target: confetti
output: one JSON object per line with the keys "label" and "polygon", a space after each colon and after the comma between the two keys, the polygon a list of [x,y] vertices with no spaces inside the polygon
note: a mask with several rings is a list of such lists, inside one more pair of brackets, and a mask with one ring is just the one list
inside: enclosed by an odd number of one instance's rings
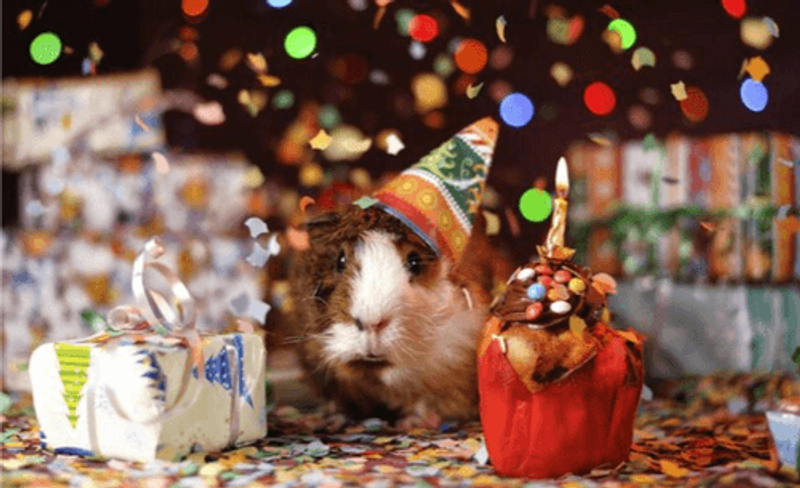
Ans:
{"label": "confetti", "polygon": [[528,124],[534,116],[535,109],[531,100],[525,95],[521,93],[511,93],[501,100],[499,110],[501,119],[508,125],[515,128],[519,128]]}
{"label": "confetti", "polygon": [[551,76],[556,82],[559,86],[564,87],[572,80],[573,76],[573,70],[565,63],[560,61],[555,63],[551,66],[550,73]]}
{"label": "confetti", "polygon": [[410,22],[408,28],[408,32],[411,37],[416,40],[425,43],[430,42],[436,38],[439,34],[439,26],[435,18],[429,15],[420,14],[413,17]]}
{"label": "confetti", "polygon": [[772,43],[774,38],[769,26],[762,18],[755,18],[749,17],[742,20],[740,27],[740,37],[743,43],[753,48],[761,50],[767,49]]}
{"label": "confetti", "polygon": [[212,126],[219,125],[225,122],[226,120],[222,105],[217,100],[205,103],[199,104],[194,108],[193,113],[194,117],[201,123],[205,125]]}
{"label": "confetti", "polygon": [[309,237],[308,232],[289,227],[286,231],[286,238],[288,242],[290,247],[298,251],[303,251],[309,249]]}
{"label": "confetti", "polygon": [[496,23],[496,30],[498,37],[503,43],[507,42],[506,40],[505,31],[507,23],[505,18],[502,15],[497,18]]}
{"label": "confetti", "polygon": [[762,22],[766,25],[773,37],[778,38],[779,36],[779,28],[776,22],[772,18],[768,17],[763,17]]}
{"label": "confetti", "polygon": [[257,73],[261,73],[265,74],[267,72],[268,68],[267,62],[263,54],[259,53],[247,53],[246,57],[248,66],[250,67],[250,69]]}
{"label": "confetti", "polygon": [[769,94],[767,88],[763,83],[749,79],[745,79],[740,88],[740,98],[747,109],[753,112],[762,112],[767,106],[769,99]]}
{"label": "confetti", "polygon": [[25,10],[19,14],[17,18],[17,21],[19,29],[22,30],[26,29],[30,24],[32,20],[33,15],[31,10]]}
{"label": "confetti", "polygon": [[332,138],[324,129],[320,129],[316,136],[309,141],[310,146],[314,149],[324,150],[328,148],[332,142]]}
{"label": "confetti", "polygon": [[614,109],[616,105],[616,96],[612,88],[606,84],[598,81],[588,85],[584,92],[584,103],[589,110],[596,115],[604,116],[610,114]]}
{"label": "confetti", "polygon": [[744,70],[751,76],[754,81],[761,82],[770,72],[769,66],[761,56],[757,56],[750,59],[745,62]]}
{"label": "confetti", "polygon": [[671,85],[671,91],[676,100],[681,101],[687,99],[686,87],[684,83],[681,81]]}
{"label": "confetti", "polygon": [[552,198],[548,193],[542,190],[534,188],[524,192],[519,201],[519,205],[520,211],[525,219],[532,222],[541,222],[547,219],[550,215],[552,211]]}
{"label": "confetti", "polygon": [[253,250],[246,258],[246,260],[251,266],[259,268],[263,267],[266,264],[270,257],[270,254],[268,250],[263,248],[258,242],[253,243]]}
{"label": "confetti", "polygon": [[387,147],[386,152],[391,155],[396,155],[406,147],[396,134],[390,134],[386,139],[386,145]]}
{"label": "confetti", "polygon": [[30,53],[31,57],[37,64],[44,65],[49,65],[56,61],[60,56],[62,49],[62,44],[60,38],[55,34],[51,32],[46,32],[38,35],[30,44]]}
{"label": "confetti", "polygon": [[661,471],[665,474],[671,477],[680,478],[687,476],[690,472],[688,469],[682,468],[676,463],[672,461],[668,460],[661,460],[660,465]]}
{"label": "confetti", "polygon": [[625,50],[629,49],[636,41],[637,36],[636,31],[630,22],[624,19],[618,18],[611,21],[606,29],[609,31],[618,33],[621,38],[621,48]]}
{"label": "confetti", "polygon": [[317,40],[316,33],[309,27],[301,26],[303,27],[297,27],[290,31],[287,35],[284,41],[284,48],[286,52],[291,58],[298,59],[303,59],[312,54],[316,47]]}
{"label": "confetti", "polygon": [[607,16],[612,19],[616,19],[620,17],[619,13],[612,7],[610,5],[606,4],[604,6],[599,9],[599,11]]}
{"label": "confetti", "polygon": [[477,85],[473,85],[471,84],[467,87],[466,92],[466,94],[469,99],[473,99],[477,97],[480,91],[484,84],[483,82],[482,82]]}
{"label": "confetti", "polygon": [[488,52],[485,45],[477,39],[465,39],[459,43],[457,50],[454,56],[456,66],[465,73],[470,74],[476,74],[485,68],[488,58]]}
{"label": "confetti", "polygon": [[262,219],[255,217],[251,217],[246,220],[244,224],[249,230],[250,234],[252,238],[257,238],[259,235],[264,234],[269,232],[268,226]]}
{"label": "confetti", "polygon": [[211,86],[220,90],[225,89],[228,85],[227,79],[220,75],[216,73],[211,73],[206,79],[206,83]]}
{"label": "confetti", "polygon": [[457,1],[455,0],[450,0],[450,4],[456,13],[461,17],[466,20],[470,20],[470,10]]}
{"label": "confetti", "polygon": [[631,61],[632,65],[637,72],[643,67],[655,67],[656,63],[656,59],[655,55],[652,50],[646,47],[639,47],[633,53]]}
{"label": "confetti", "polygon": [[160,174],[167,174],[170,168],[169,163],[166,157],[162,154],[158,152],[152,153],[152,157],[154,161],[156,171]]}
{"label": "confetti", "polygon": [[611,147],[614,143],[613,138],[601,133],[591,133],[587,135],[591,141],[601,146],[606,147]]}

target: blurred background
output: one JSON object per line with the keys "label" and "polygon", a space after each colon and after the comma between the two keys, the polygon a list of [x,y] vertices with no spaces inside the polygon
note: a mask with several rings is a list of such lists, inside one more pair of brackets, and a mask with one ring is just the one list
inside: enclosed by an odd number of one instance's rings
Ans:
{"label": "blurred background", "polygon": [[245,319],[268,339],[272,380],[286,400],[305,395],[288,387],[300,376],[293,354],[286,268],[291,247],[302,245],[300,199],[307,194],[328,210],[368,193],[479,117],[493,115],[502,125],[484,201],[489,233],[519,264],[531,257],[549,227],[549,200],[534,197],[552,192],[557,158],[567,157],[571,181],[568,238],[580,263],[618,277],[621,287],[613,305],[618,326],[636,328],[650,337],[647,369],[653,378],[728,371],[792,369],[791,351],[800,343],[800,219],[800,61],[799,8],[783,1],[590,1],[190,0],[3,1],[2,200],[3,389],[27,389],[26,361],[37,344],[92,334],[112,307],[135,303],[130,285],[133,256],[150,237],[160,235],[168,252],[165,261],[178,272],[199,304],[201,328],[224,330]]}

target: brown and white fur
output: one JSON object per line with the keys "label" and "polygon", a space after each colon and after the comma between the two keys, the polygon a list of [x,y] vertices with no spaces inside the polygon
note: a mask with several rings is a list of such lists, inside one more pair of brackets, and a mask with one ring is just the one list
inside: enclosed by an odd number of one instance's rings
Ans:
{"label": "brown and white fur", "polygon": [[468,419],[478,414],[475,354],[477,336],[487,317],[494,267],[504,271],[510,268],[489,245],[480,222],[461,262],[455,263],[439,257],[403,223],[378,208],[363,209],[354,206],[343,211],[330,214],[308,225],[310,248],[299,255],[291,270],[292,293],[303,339],[299,345],[302,362],[316,387],[325,397],[335,400],[344,411],[356,417],[377,416],[392,419],[433,414],[442,419]]}

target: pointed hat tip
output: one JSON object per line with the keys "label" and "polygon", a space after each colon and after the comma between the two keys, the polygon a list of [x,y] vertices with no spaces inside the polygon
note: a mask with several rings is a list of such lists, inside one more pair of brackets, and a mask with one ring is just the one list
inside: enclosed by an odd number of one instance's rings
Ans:
{"label": "pointed hat tip", "polygon": [[470,125],[467,129],[473,128],[477,130],[486,136],[493,145],[496,141],[499,130],[499,124],[492,116],[487,116],[477,121]]}

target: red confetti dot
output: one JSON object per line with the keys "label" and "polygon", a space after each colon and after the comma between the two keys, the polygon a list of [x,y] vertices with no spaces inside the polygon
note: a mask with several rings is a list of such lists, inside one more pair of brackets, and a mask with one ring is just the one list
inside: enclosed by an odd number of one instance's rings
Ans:
{"label": "red confetti dot", "polygon": [[614,92],[607,84],[600,82],[594,82],[587,87],[584,93],[584,101],[588,109],[594,114],[603,116],[609,114],[614,110],[616,103],[616,97]]}
{"label": "red confetti dot", "polygon": [[418,41],[427,43],[431,41],[439,35],[439,27],[435,19],[428,15],[421,14],[415,16],[411,21],[409,25],[409,33],[412,38]]}
{"label": "red confetti dot", "polygon": [[205,12],[209,5],[209,0],[182,0],[182,7],[183,11],[187,16],[194,17],[199,16]]}
{"label": "red confetti dot", "polygon": [[709,102],[705,94],[698,87],[688,87],[686,90],[687,98],[680,101],[680,107],[685,117],[692,122],[701,122],[707,117],[709,110]]}
{"label": "red confetti dot", "polygon": [[746,12],[747,9],[745,0],[722,0],[722,5],[726,12],[732,17],[736,19],[742,18]]}
{"label": "red confetti dot", "polygon": [[480,41],[473,39],[465,39],[459,46],[454,56],[455,62],[459,69],[468,74],[475,74],[481,71],[486,65],[488,58],[488,52],[486,46]]}

